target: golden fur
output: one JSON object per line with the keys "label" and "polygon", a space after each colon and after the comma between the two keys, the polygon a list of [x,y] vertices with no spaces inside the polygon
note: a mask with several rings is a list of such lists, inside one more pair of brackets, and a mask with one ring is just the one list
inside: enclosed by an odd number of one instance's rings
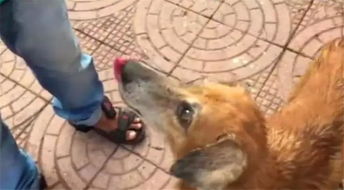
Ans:
{"label": "golden fur", "polygon": [[[138,64],[130,63],[123,70],[123,75],[131,80],[123,81],[120,85],[121,95],[128,105],[139,112],[148,125],[158,129],[166,134],[177,161],[172,168],[171,173],[182,180],[179,188],[184,190],[201,189],[212,189],[216,190],[233,189],[325,189],[335,189],[344,177],[343,164],[343,159],[340,152],[344,137],[344,39],[337,39],[325,46],[321,53],[297,86],[283,109],[266,120],[247,92],[241,86],[230,86],[214,83],[188,86],[159,75],[152,71]],[[181,124],[179,116],[176,112],[180,107],[182,101],[192,106],[192,122],[187,125]]]}

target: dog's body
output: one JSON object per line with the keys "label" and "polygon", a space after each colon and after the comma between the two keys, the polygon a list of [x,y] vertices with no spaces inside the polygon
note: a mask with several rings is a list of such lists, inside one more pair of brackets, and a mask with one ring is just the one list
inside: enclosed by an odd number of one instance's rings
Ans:
{"label": "dog's body", "polygon": [[116,75],[120,82],[120,91],[125,102],[131,107],[139,112],[148,125],[159,129],[167,135],[173,152],[178,160],[171,169],[172,174],[182,179],[180,189],[220,190],[233,189],[335,189],[344,177],[343,162],[340,152],[344,137],[344,39],[337,39],[326,46],[319,57],[311,67],[293,93],[289,101],[282,110],[266,120],[254,102],[243,88],[236,86],[228,86],[220,84],[207,84],[200,86],[186,86],[161,76],[150,70],[136,63],[117,64]]}

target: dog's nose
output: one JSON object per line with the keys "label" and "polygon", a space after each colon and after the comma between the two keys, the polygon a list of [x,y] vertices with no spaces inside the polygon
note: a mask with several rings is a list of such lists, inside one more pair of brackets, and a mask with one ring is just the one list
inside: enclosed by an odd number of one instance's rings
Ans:
{"label": "dog's nose", "polygon": [[139,81],[147,81],[152,79],[156,77],[156,74],[139,62],[135,60],[123,60],[119,59],[121,60],[116,60],[115,67],[115,71],[116,79],[124,85],[132,82]]}

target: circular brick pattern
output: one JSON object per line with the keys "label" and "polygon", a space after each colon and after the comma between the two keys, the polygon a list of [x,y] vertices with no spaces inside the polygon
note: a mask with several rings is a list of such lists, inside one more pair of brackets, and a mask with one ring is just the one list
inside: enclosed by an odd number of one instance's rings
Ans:
{"label": "circular brick pattern", "polygon": [[119,146],[108,141],[93,132],[83,133],[77,132],[69,125],[64,121],[56,116],[52,116],[52,111],[47,111],[45,115],[48,124],[43,135],[44,140],[42,145],[39,141],[41,148],[38,157],[41,161],[41,168],[46,175],[49,186],[53,186],[60,184],[70,189],[82,189],[88,186],[99,189],[151,189],[148,187],[154,187],[154,189],[163,189],[171,180],[169,175],[165,172],[171,162],[171,156],[169,152],[165,150],[165,145],[159,136],[149,129],[147,131],[147,138],[143,143],[137,146]]}
{"label": "circular brick pattern", "polygon": [[32,121],[43,107],[47,104],[46,100],[50,99],[50,95],[44,91],[35,79],[32,73],[26,66],[23,60],[16,56],[6,48],[4,44],[0,41],[0,74],[1,72],[0,81],[0,104],[1,116],[2,118],[11,130],[13,135],[21,147],[25,146],[27,138],[31,129],[31,123]]}
{"label": "circular brick pattern", "polygon": [[303,53],[302,55],[293,53],[287,51],[280,62],[284,63],[280,65],[278,70],[279,80],[279,84],[281,87],[281,92],[285,98],[287,97],[293,87],[307,70],[312,62],[319,54],[322,47],[327,43],[339,37],[343,37],[344,35],[343,30],[344,26],[343,19],[340,15],[339,17],[333,17],[328,19],[324,19],[320,21],[308,26],[304,28],[294,37],[289,46],[291,48],[297,52]]}
{"label": "circular brick pattern", "polygon": [[[167,152],[164,144],[162,138],[158,136],[153,130],[147,128],[148,135],[144,143],[138,146],[128,147],[120,147],[109,159],[100,173],[95,179],[91,185],[97,188],[128,189],[150,189],[149,186],[154,183],[154,189],[162,189],[166,186],[170,179],[169,175],[161,169],[161,167],[165,169],[171,164],[170,160],[172,156]],[[103,182],[104,178],[108,179],[107,188]]]}
{"label": "circular brick pattern", "polygon": [[[262,39],[273,41],[281,38],[278,33],[288,33],[289,27],[280,28],[277,24],[280,18],[285,18],[285,12],[278,10],[288,10],[284,3],[276,5],[269,0],[259,1],[227,1],[223,2],[217,1],[215,5],[209,1],[196,1],[187,5],[178,2],[174,3],[161,0],[141,0],[137,6],[137,10],[134,20],[134,30],[137,36],[137,42],[151,60],[152,66],[165,72],[173,72],[178,68],[207,75],[215,74],[213,75],[229,72],[242,78],[250,76],[268,67],[277,57],[281,51],[279,47],[274,46]],[[207,9],[206,13],[195,11],[202,3],[211,4],[213,9]]]}
{"label": "circular brick pattern", "polygon": [[339,16],[344,14],[343,10],[344,6],[344,1],[340,0],[332,0],[314,1],[304,18],[302,18],[306,7],[308,7],[311,2],[310,0],[288,0],[286,2],[293,16],[293,24],[295,29],[296,25],[300,22],[300,19],[302,19],[301,23],[299,26],[299,30],[302,29],[308,25],[312,24],[321,20],[325,18],[330,18],[334,16]]}
{"label": "circular brick pattern", "polygon": [[68,0],[67,3],[68,10],[69,12],[69,16],[71,20],[85,20],[94,19],[110,15],[122,10],[136,2],[138,0],[124,0],[126,1],[120,0]]}
{"label": "circular brick pattern", "polygon": [[[87,186],[96,189],[157,189],[166,189],[167,186],[171,186],[171,178],[167,172],[172,162],[173,157],[165,144],[163,137],[147,126],[146,132],[147,136],[143,143],[135,146],[126,146],[114,144],[92,131],[85,133],[75,131],[66,121],[55,115],[51,107],[49,105],[40,115],[34,123],[33,131],[31,133],[28,150],[38,159],[43,172],[46,176],[49,187],[58,187],[61,189],[83,189]],[[113,71],[111,67],[110,69],[103,69],[99,71],[99,77],[103,82],[106,94],[116,106],[124,106],[118,93],[117,86],[113,76]]]}

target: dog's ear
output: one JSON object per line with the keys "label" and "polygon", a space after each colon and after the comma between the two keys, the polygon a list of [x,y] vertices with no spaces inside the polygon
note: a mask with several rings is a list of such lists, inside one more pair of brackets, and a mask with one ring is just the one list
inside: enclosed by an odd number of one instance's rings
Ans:
{"label": "dog's ear", "polygon": [[242,151],[238,145],[231,140],[225,140],[214,144],[191,152],[184,157],[177,161],[172,167],[170,172],[174,176],[183,180],[191,186],[202,189],[217,190],[221,190],[229,184],[237,180],[241,175],[244,171],[247,165],[247,159],[246,154]]}

